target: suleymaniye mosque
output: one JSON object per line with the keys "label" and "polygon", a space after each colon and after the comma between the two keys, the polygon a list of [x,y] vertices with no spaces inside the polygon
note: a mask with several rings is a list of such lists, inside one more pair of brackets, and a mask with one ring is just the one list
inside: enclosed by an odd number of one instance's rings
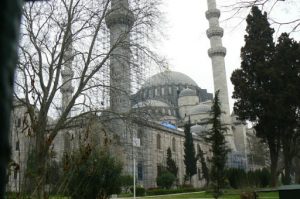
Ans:
{"label": "suleymaniye mosque", "polygon": [[[184,150],[184,125],[188,122],[192,123],[191,130],[194,141],[194,147],[197,155],[201,147],[207,159],[211,156],[210,145],[204,140],[210,128],[209,123],[213,95],[199,85],[191,78],[183,73],[169,70],[162,71],[146,79],[137,92],[129,96],[131,86],[130,63],[111,58],[110,63],[110,82],[111,88],[118,88],[110,90],[110,106],[107,111],[101,115],[92,115],[97,124],[91,125],[95,132],[100,133],[83,141],[93,144],[108,134],[112,140],[113,150],[121,156],[124,166],[124,173],[132,175],[135,166],[137,184],[147,188],[157,187],[156,180],[159,171],[166,166],[167,148],[171,148],[172,156],[178,168],[178,184],[183,184],[185,179]],[[208,9],[205,14],[209,24],[207,36],[210,41],[211,47],[208,52],[212,65],[207,67],[212,67],[214,87],[215,91],[220,90],[221,107],[223,112],[222,121],[228,128],[226,139],[230,152],[228,156],[227,167],[232,168],[241,168],[247,170],[254,166],[248,162],[249,146],[248,135],[253,134],[252,129],[248,129],[247,125],[238,119],[229,109],[229,97],[226,78],[225,63],[226,48],[222,44],[223,29],[219,25],[220,10],[216,6],[215,0],[208,0]],[[20,165],[20,171],[10,176],[9,183],[10,190],[18,190],[19,183],[24,177],[25,163],[28,157],[28,147],[34,143],[32,139],[27,138],[25,134],[17,135],[18,130],[22,127],[26,110],[16,99],[14,107],[10,140],[12,147],[12,159]],[[63,153],[75,150],[84,138],[85,126],[89,124],[87,118],[77,118],[55,138],[52,149],[57,155],[58,161],[63,157]],[[133,13],[129,9],[128,1],[124,0],[120,1],[113,0],[111,5],[119,8],[107,15],[105,21],[110,33],[110,44],[113,45],[117,42],[118,36],[131,27],[134,19]],[[61,90],[63,108],[73,94],[73,84],[67,80],[73,77],[72,59],[61,72],[62,80],[67,82]],[[197,174],[193,176],[192,183],[194,187],[203,187],[206,183],[202,176],[200,161],[197,161]],[[127,58],[132,56],[126,46],[120,46],[114,50]],[[51,123],[55,123],[54,119],[49,119],[50,129],[51,131]],[[119,117],[109,113],[118,113]]]}

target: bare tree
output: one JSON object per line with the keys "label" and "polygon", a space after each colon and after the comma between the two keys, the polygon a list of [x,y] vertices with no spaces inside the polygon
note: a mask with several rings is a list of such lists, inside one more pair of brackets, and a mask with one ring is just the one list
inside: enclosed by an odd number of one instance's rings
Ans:
{"label": "bare tree", "polygon": [[[300,17],[298,13],[300,7],[300,3],[296,0],[233,0],[235,1],[229,0],[225,0],[223,3],[224,9],[232,14],[228,15],[232,18],[236,17],[244,20],[249,13],[252,6],[258,6],[264,11],[268,13],[269,18],[271,25],[275,26],[277,30],[280,30],[283,26],[287,32],[298,32],[300,27]],[[281,13],[279,16],[279,10]]]}
{"label": "bare tree", "polygon": [[[107,15],[113,12],[113,7],[110,0],[54,0],[41,3],[37,2],[29,3],[25,6],[23,14],[23,22],[21,28],[21,40],[19,48],[19,55],[20,59],[18,65],[15,84],[15,96],[27,109],[30,119],[31,128],[36,140],[36,147],[38,171],[37,188],[38,198],[42,197],[45,173],[45,163],[47,159],[49,149],[59,131],[66,127],[72,120],[90,112],[100,112],[109,106],[99,99],[99,93],[104,96],[109,94],[102,91],[109,89],[108,70],[110,59],[114,56],[120,59],[114,50],[121,46],[127,45],[131,52],[139,52],[157,61],[155,53],[151,52],[147,46],[142,44],[137,38],[144,37],[151,38],[155,35],[154,31],[159,14],[158,8],[159,0],[144,1],[132,0],[130,8],[134,17],[134,22],[130,28],[118,37],[113,45],[109,45],[109,36],[105,20]],[[141,69],[136,62],[137,58],[133,56],[127,61],[132,66],[131,70],[138,70],[136,73],[140,73]],[[62,103],[62,89],[70,93]],[[128,42],[128,34],[132,39]],[[50,116],[56,121],[51,121]],[[48,129],[51,122],[51,130]],[[64,79],[64,75],[69,77]]]}

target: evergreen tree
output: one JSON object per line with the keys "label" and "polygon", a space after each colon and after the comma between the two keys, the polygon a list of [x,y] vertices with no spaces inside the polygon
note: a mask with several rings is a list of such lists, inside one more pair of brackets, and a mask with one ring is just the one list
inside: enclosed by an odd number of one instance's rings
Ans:
{"label": "evergreen tree", "polygon": [[211,160],[211,165],[212,163],[210,177],[213,190],[213,194],[214,198],[219,198],[222,194],[221,190],[225,185],[226,176],[225,171],[225,167],[227,159],[227,155],[229,151],[228,147],[226,145],[225,134],[227,130],[227,127],[223,126],[221,122],[221,116],[222,112],[220,106],[219,93],[219,89],[215,94],[211,111],[211,115],[212,117],[209,122],[212,126],[208,133],[207,140],[211,145],[212,156],[210,162]]}
{"label": "evergreen tree", "polygon": [[200,160],[201,165],[201,169],[203,177],[206,181],[206,186],[210,185],[209,184],[209,172],[206,162],[204,155],[204,153],[199,145],[198,146],[198,155],[197,155],[199,160]]}
{"label": "evergreen tree", "polygon": [[172,159],[172,155],[170,147],[167,150],[167,167],[166,169],[176,177],[177,177],[178,170],[178,166],[177,168],[175,161]]}
{"label": "evergreen tree", "polygon": [[300,55],[300,44],[289,37],[288,33],[283,33],[278,39],[273,60],[273,74],[272,85],[274,88],[274,105],[273,112],[276,116],[275,120],[277,129],[281,129],[280,133],[280,137],[284,159],[284,166],[285,174],[283,180],[284,184],[291,184],[291,173],[292,161],[297,153],[297,141],[300,137],[300,133],[298,129],[299,122],[300,94]]}
{"label": "evergreen tree", "polygon": [[190,130],[191,126],[190,121],[189,119],[189,122],[185,124],[184,129],[185,136],[184,149],[184,161],[186,173],[186,175],[189,179],[189,180],[191,184],[191,177],[197,173],[197,165],[196,167],[197,159],[195,153],[195,151],[192,134]]}
{"label": "evergreen tree", "polygon": [[284,183],[289,184],[291,181],[290,175],[291,169],[291,162],[296,153],[296,139],[300,136],[297,127],[299,119],[300,95],[300,79],[299,75],[300,69],[300,50],[299,43],[289,38],[288,34],[284,33],[279,37],[276,47],[273,41],[273,30],[268,22],[266,13],[262,14],[258,7],[253,7],[251,13],[247,18],[247,34],[245,37],[245,45],[241,51],[241,57],[242,59],[241,68],[233,72],[231,80],[234,85],[234,89],[233,98],[237,99],[234,108],[235,113],[240,117],[240,119],[253,121],[257,136],[262,138],[268,144],[270,153],[271,163],[271,185],[275,186],[277,183],[277,174],[278,155],[282,145],[283,150],[285,167]]}
{"label": "evergreen tree", "polygon": [[241,69],[236,70],[232,73],[231,80],[234,86],[233,98],[237,99],[234,105],[234,112],[238,115],[240,120],[249,120],[256,123],[254,127],[258,136],[262,138],[267,143],[269,147],[271,163],[272,183],[275,187],[277,179],[277,170],[278,154],[280,150],[280,139],[278,129],[275,128],[274,123],[274,94],[274,90],[275,88],[270,85],[272,73],[272,60],[274,56],[275,46],[273,39],[273,35],[274,31],[271,27],[267,19],[267,14],[260,11],[258,7],[253,7],[250,13],[246,19],[247,23],[245,39],[245,45],[241,50]]}

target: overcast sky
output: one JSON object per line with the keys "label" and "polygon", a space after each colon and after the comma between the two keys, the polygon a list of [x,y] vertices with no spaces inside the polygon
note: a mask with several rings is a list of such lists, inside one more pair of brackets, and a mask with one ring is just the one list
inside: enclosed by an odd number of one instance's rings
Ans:
{"label": "overcast sky", "polygon": [[[207,50],[211,47],[205,31],[208,29],[208,22],[205,17],[205,12],[207,9],[207,5],[206,0],[163,0],[164,4],[163,7],[165,14],[165,18],[164,33],[168,36],[162,40],[159,46],[162,54],[165,55],[169,62],[169,68],[186,74],[196,81],[200,87],[206,89],[210,92],[214,92],[213,85],[211,61],[207,54]],[[233,101],[231,98],[233,87],[230,81],[230,78],[232,71],[240,66],[240,49],[244,44],[245,22],[240,23],[243,16],[241,15],[233,19],[226,20],[232,13],[226,11],[224,5],[228,5],[235,0],[217,0],[218,7],[222,11],[220,22],[225,31],[223,39],[223,44],[227,49],[227,54],[225,58],[227,78],[228,87],[229,89],[230,107],[233,108]],[[297,0],[291,0],[287,3],[282,3],[274,8],[271,13],[273,18],[282,21],[286,21],[291,18],[296,17],[300,18],[300,3],[296,3]],[[279,28],[279,32],[290,30],[289,27]],[[299,38],[300,38],[299,32],[292,35]]]}

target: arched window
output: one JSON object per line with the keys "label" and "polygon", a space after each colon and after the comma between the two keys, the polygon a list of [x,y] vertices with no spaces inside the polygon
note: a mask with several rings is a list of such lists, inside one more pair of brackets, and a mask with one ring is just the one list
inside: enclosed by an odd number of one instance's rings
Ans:
{"label": "arched window", "polygon": [[137,136],[138,139],[139,137],[140,141],[140,146],[144,145],[143,144],[143,130],[142,129],[138,129]]}
{"label": "arched window", "polygon": [[19,151],[20,149],[20,144],[19,139],[16,143],[16,148],[15,146],[16,151]]}
{"label": "arched window", "polygon": [[169,87],[169,94],[172,94],[172,87]]}
{"label": "arched window", "polygon": [[161,149],[161,138],[160,134],[157,134],[157,140],[156,138],[157,144],[157,149]]}
{"label": "arched window", "polygon": [[176,151],[176,142],[175,138],[172,138],[172,151]]}
{"label": "arched window", "polygon": [[143,166],[142,162],[139,162],[137,166],[137,168],[138,180],[141,180],[139,181],[143,180]]}

